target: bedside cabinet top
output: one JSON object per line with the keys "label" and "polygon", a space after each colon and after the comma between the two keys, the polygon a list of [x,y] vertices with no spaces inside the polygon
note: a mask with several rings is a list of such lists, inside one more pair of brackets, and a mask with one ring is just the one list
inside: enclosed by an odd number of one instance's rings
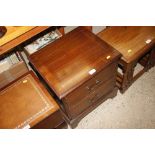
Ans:
{"label": "bedside cabinet top", "polygon": [[99,33],[98,36],[103,40],[109,44],[121,53],[124,56],[122,57],[126,62],[130,62],[136,58],[142,55],[153,46],[155,46],[155,26],[111,26],[104,30]]}
{"label": "bedside cabinet top", "polygon": [[11,83],[11,84],[4,88],[0,91],[0,128],[6,129],[6,128],[10,129],[15,128],[30,128],[32,127],[54,112],[58,110],[58,106],[45,89],[39,82],[38,80],[32,72],[29,73],[21,77],[17,80]]}
{"label": "bedside cabinet top", "polygon": [[116,50],[103,41],[98,37],[89,31],[81,27],[79,27],[52,43],[42,49],[36,53],[32,54],[30,57],[30,61],[35,68],[44,79],[47,83],[54,91],[60,99],[64,97],[73,90],[79,86],[84,82],[90,78],[99,71],[104,68],[109,64],[118,59],[121,55]]}

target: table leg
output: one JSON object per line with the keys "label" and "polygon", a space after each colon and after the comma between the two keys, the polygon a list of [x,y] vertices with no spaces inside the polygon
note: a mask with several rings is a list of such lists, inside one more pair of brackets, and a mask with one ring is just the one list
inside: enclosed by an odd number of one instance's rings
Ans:
{"label": "table leg", "polygon": [[133,63],[126,64],[123,69],[123,79],[121,88],[121,92],[124,93],[127,89],[133,82],[133,79],[134,69],[136,65],[136,62],[131,62]]}
{"label": "table leg", "polygon": [[155,66],[155,48],[153,48],[150,53],[149,62],[149,69],[154,66]]}

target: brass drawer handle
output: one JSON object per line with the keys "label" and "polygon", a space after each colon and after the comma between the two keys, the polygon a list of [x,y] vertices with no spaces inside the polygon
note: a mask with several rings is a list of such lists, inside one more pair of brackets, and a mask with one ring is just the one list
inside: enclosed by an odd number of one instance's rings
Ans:
{"label": "brass drawer handle", "polygon": [[90,86],[86,86],[86,89],[90,91],[94,90],[95,86],[99,85],[103,82],[99,80],[97,80],[94,82],[96,83]]}
{"label": "brass drawer handle", "polygon": [[94,81],[97,83],[95,84],[101,84],[103,82],[99,80]]}

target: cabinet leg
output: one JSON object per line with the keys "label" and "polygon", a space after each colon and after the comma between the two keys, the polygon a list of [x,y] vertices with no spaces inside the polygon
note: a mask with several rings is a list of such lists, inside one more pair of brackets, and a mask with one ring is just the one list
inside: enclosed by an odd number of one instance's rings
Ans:
{"label": "cabinet leg", "polygon": [[70,123],[69,125],[71,128],[72,129],[76,128],[78,125],[79,121],[76,120],[76,121]]}

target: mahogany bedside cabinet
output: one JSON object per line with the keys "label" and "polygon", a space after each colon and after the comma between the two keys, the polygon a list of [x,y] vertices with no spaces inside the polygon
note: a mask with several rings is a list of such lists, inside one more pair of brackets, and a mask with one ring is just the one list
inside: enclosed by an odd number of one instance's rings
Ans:
{"label": "mahogany bedside cabinet", "polygon": [[151,27],[147,26],[146,27],[142,26],[137,27],[131,26],[133,27],[127,26],[124,26],[120,27],[109,27],[104,30],[98,34],[99,37],[110,45],[117,50],[122,54],[122,57],[119,62],[119,67],[120,71],[118,72],[117,79],[117,85],[122,93],[138,78],[146,71],[155,65],[155,27]]}
{"label": "mahogany bedside cabinet", "polygon": [[98,37],[88,30],[82,27],[79,27],[65,35],[54,42],[48,45],[30,56],[30,61],[32,65],[38,73],[44,80],[48,85],[59,100],[59,104],[63,112],[67,122],[69,123],[72,128],[74,128],[80,120],[82,118],[91,111],[98,105],[108,98],[113,97],[117,94],[116,81],[117,67],[118,61],[121,56],[116,50],[103,41]]}
{"label": "mahogany bedside cabinet", "polygon": [[57,128],[61,127],[66,124],[65,123],[60,112],[59,107],[55,101],[49,94],[45,88],[41,84],[33,72],[28,72],[28,73],[22,76],[7,86],[1,89],[0,94],[0,129],[12,129],[17,128],[15,129],[28,128]]}

